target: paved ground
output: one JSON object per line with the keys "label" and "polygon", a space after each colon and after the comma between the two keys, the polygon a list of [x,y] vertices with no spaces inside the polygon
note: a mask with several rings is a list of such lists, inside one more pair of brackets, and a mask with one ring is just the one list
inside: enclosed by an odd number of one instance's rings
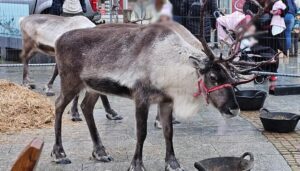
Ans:
{"label": "paved ground", "polygon": [[269,141],[273,143],[273,144],[277,149],[283,156],[288,163],[292,170],[299,171],[300,169],[300,131],[298,128],[295,132],[289,133],[275,133],[264,131],[262,124],[259,118],[259,113],[257,112],[243,112],[242,111],[241,116],[245,118],[251,122],[267,137]]}
{"label": "paved ground", "polygon": [[[116,97],[109,97],[113,107],[124,116],[124,120],[120,122],[111,122],[106,119],[104,111],[98,103],[95,113],[97,126],[104,143],[115,160],[114,162],[105,164],[96,162],[89,159],[92,151],[92,143],[85,122],[77,123],[73,123],[68,120],[68,115],[64,115],[63,137],[64,147],[68,156],[72,161],[71,165],[62,166],[51,163],[50,153],[54,140],[54,132],[52,128],[35,130],[26,130],[12,134],[0,134],[0,170],[5,171],[9,169],[13,161],[22,148],[34,137],[44,138],[45,146],[37,170],[73,170],[97,170],[101,171],[108,170],[117,171],[126,170],[129,165],[134,152],[135,140],[135,121],[133,116],[134,110],[133,103],[129,100]],[[245,119],[238,117],[228,120],[223,119],[219,113],[211,107],[203,106],[203,111],[197,115],[187,119],[180,119],[182,124],[175,126],[175,132],[174,141],[175,151],[182,165],[188,170],[194,170],[193,165],[194,162],[205,158],[221,156],[239,156],[248,151],[252,152],[255,157],[255,166],[254,171],[287,171],[291,170],[285,159],[283,157],[273,145],[260,131]],[[164,155],[165,147],[163,139],[162,132],[153,128],[153,123],[156,111],[156,106],[153,106],[150,113],[148,131],[148,135],[145,143],[144,154],[144,162],[147,169],[151,171],[155,171],[164,170]],[[287,96],[279,97],[269,96],[266,102],[265,107],[273,109],[288,111],[299,113],[299,96]],[[31,72],[37,83],[39,92],[49,78],[53,69],[52,67],[34,67]],[[0,68],[0,78],[9,79],[20,84],[21,78],[21,68]],[[281,64],[280,71],[291,73],[300,73],[300,69],[298,61],[294,58],[289,60],[289,65]],[[287,78],[282,78],[278,83],[290,83],[295,82],[299,83],[299,80]],[[257,86],[253,87],[253,84],[243,85],[244,88],[266,89],[268,85]],[[58,91],[58,80],[54,88]]]}

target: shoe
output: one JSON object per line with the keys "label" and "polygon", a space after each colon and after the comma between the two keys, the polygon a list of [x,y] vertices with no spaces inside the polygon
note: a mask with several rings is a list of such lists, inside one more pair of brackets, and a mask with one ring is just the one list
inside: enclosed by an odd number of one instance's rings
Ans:
{"label": "shoe", "polygon": [[297,57],[299,55],[296,53],[292,54],[290,54],[290,57]]}
{"label": "shoe", "polygon": [[277,81],[278,78],[276,76],[272,76],[268,79],[271,81]]}

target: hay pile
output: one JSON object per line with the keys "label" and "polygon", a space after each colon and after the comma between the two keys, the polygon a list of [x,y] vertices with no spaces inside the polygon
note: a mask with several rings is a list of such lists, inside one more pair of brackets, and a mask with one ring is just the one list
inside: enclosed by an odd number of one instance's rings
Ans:
{"label": "hay pile", "polygon": [[16,131],[20,130],[24,128],[40,128],[51,125],[54,119],[54,107],[50,100],[45,97],[26,88],[16,84],[10,82],[5,80],[0,80],[0,132]]}

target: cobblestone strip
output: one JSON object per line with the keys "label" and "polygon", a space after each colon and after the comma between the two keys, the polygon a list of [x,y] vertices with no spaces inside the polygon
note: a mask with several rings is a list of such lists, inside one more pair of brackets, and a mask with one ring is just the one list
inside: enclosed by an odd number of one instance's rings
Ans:
{"label": "cobblestone strip", "polygon": [[251,122],[255,127],[261,131],[263,135],[267,137],[267,138],[277,149],[285,159],[286,160],[293,171],[300,171],[300,130],[296,130],[295,132],[289,133],[275,133],[264,131],[262,124],[259,117],[259,112],[241,112],[241,116]]}

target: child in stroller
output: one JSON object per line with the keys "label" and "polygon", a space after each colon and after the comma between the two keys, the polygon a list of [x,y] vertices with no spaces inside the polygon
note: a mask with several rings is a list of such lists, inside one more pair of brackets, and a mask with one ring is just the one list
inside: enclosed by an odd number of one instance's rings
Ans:
{"label": "child in stroller", "polygon": [[[272,48],[258,44],[256,37],[260,35],[260,33],[256,33],[256,29],[254,25],[249,27],[240,43],[240,60],[251,61],[258,62],[267,61],[273,58],[277,54]],[[231,14],[222,16],[217,19],[217,28],[219,40],[224,43],[230,46],[234,42],[235,38],[235,30],[239,29],[241,25],[247,24],[251,20],[251,16],[246,15],[238,11]],[[278,66],[279,66],[277,61],[276,63],[272,64],[265,65],[258,68],[256,70],[260,71],[277,72]],[[263,76],[259,76],[255,79],[255,83],[262,83],[269,77]],[[270,78],[270,81],[275,81],[275,80]]]}

